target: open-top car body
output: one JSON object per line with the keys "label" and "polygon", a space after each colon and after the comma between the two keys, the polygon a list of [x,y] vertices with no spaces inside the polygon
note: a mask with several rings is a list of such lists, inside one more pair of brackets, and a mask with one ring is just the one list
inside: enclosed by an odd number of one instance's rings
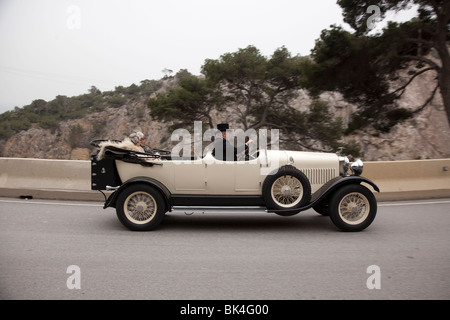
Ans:
{"label": "open-top car body", "polygon": [[377,203],[371,188],[379,193],[378,187],[371,181],[361,176],[363,165],[359,159],[351,165],[346,157],[330,153],[271,150],[260,150],[253,156],[241,161],[223,161],[216,159],[209,151],[204,157],[175,158],[161,151],[157,154],[148,154],[125,149],[107,141],[98,140],[92,144],[100,148],[91,158],[92,170],[92,190],[113,191],[105,201],[104,208],[114,207],[121,223],[131,230],[152,230],[158,227],[167,212],[178,206],[190,207],[209,206],[258,206],[282,216],[290,216],[311,208],[323,215],[329,216],[336,227],[344,231],[359,231],[368,227],[374,220],[377,210]]}

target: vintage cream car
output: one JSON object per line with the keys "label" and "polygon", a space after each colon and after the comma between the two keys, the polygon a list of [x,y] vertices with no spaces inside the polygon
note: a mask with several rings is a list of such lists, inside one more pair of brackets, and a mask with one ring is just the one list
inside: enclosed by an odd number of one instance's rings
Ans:
{"label": "vintage cream car", "polygon": [[271,212],[284,216],[290,216],[311,208],[323,215],[329,216],[336,227],[343,231],[359,231],[368,227],[374,220],[377,210],[377,202],[369,186],[379,193],[378,187],[371,181],[361,176],[363,165],[360,159],[350,165],[348,158],[332,153],[268,150],[259,150],[255,155],[244,161],[223,161],[215,159],[210,151],[204,157],[172,158],[168,153],[160,150],[159,154],[148,154],[121,148],[116,145],[107,143],[103,140],[96,140],[91,143],[100,149],[91,157],[92,171],[92,190],[113,191],[105,201],[104,208],[115,207],[119,221],[130,230],[152,230],[159,226],[167,212],[178,206],[243,206],[260,206]]}

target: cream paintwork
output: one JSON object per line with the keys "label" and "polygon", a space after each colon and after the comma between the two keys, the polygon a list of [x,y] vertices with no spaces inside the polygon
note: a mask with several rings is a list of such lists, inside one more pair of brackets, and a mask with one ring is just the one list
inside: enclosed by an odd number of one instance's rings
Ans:
{"label": "cream paintwork", "polygon": [[275,170],[287,164],[291,164],[306,174],[311,183],[313,193],[329,180],[339,175],[339,160],[337,154],[325,153],[267,150],[267,154],[263,149],[258,158],[248,161],[222,161],[215,159],[209,152],[204,158],[195,160],[161,160],[162,166],[156,165],[148,167],[116,160],[117,169],[122,182],[137,177],[149,177],[161,183],[169,190],[171,194],[196,195],[262,195],[262,185],[266,176]]}

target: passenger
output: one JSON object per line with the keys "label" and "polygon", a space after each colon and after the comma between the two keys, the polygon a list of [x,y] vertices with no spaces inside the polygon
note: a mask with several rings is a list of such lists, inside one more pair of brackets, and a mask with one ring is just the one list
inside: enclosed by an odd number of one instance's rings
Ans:
{"label": "passenger", "polygon": [[130,141],[132,141],[137,147],[142,148],[143,151],[140,151],[146,153],[153,155],[159,156],[160,154],[152,148],[146,144],[146,139],[145,135],[142,132],[138,131],[133,133],[129,136]]}
{"label": "passenger", "polygon": [[222,137],[215,140],[214,144],[214,148],[212,154],[216,159],[224,161],[237,161],[237,155],[242,152],[248,150],[248,145],[254,141],[250,140],[243,145],[235,147],[233,145],[229,140],[231,137],[228,131],[229,129],[229,124],[225,123],[217,124],[217,129],[222,132]]}
{"label": "passenger", "polygon": [[[104,158],[105,151],[107,147],[114,147],[127,150],[150,154],[157,156],[159,156],[159,153],[154,151],[152,148],[146,145],[146,139],[144,134],[140,131],[136,131],[131,134],[127,137],[126,137],[121,141],[112,141],[110,140],[104,141],[99,144],[100,150],[97,156],[97,159],[100,160]],[[137,155],[140,157],[147,157],[144,155]]]}
{"label": "passenger", "polygon": [[136,132],[134,132],[128,136],[129,140],[139,149],[136,149],[140,152],[144,153],[145,151],[143,146],[145,145],[145,136],[142,132],[138,131]]}

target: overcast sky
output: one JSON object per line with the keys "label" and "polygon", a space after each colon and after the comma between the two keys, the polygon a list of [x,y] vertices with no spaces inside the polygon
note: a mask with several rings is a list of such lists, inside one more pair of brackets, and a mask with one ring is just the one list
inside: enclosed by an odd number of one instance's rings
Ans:
{"label": "overcast sky", "polygon": [[146,79],[159,79],[164,76],[163,69],[167,68],[176,72],[181,69],[186,69],[194,74],[200,74],[200,69],[206,59],[217,59],[223,54],[254,45],[266,56],[270,56],[278,47],[285,46],[294,55],[308,55],[321,31],[336,23],[351,31],[343,22],[341,8],[332,0],[161,0],[0,0],[0,113],[29,104],[36,99],[52,100],[58,95],[74,96],[86,93],[93,84],[102,91],[113,90],[117,85],[128,86]]}

